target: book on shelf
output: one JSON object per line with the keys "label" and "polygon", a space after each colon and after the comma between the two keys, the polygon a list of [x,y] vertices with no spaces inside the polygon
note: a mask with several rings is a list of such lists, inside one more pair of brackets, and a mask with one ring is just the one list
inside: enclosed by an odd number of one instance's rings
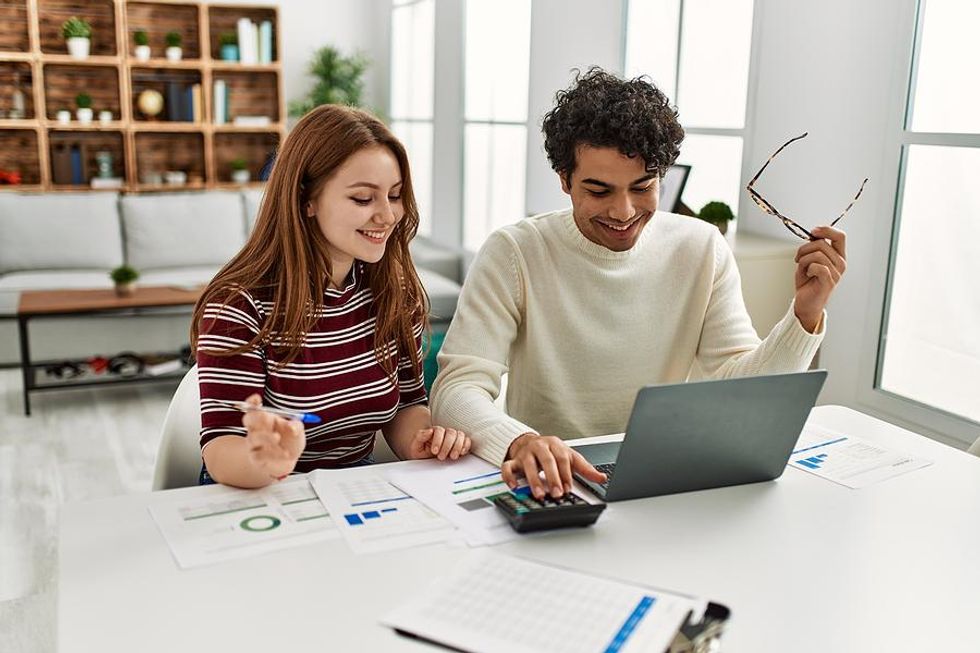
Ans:
{"label": "book on shelf", "polygon": [[203,121],[202,96],[202,89],[201,84],[195,84],[191,87],[192,99],[192,118],[195,123],[199,123]]}
{"label": "book on shelf", "polygon": [[72,184],[72,160],[70,147],[64,143],[54,143],[51,149],[52,180],[54,184],[61,185]]}
{"label": "book on shelf", "polygon": [[168,81],[166,88],[166,97],[165,101],[167,117],[167,121],[181,121],[182,109],[182,98],[181,85],[176,81]]}
{"label": "book on shelf", "polygon": [[239,47],[239,54],[240,62],[244,65],[250,65],[258,63],[257,33],[257,29],[254,23],[248,19],[243,17],[238,20],[237,25],[237,31]]}
{"label": "book on shelf", "polygon": [[70,148],[70,158],[71,184],[79,185],[85,182],[84,160],[82,155],[82,151],[79,145],[73,144]]}
{"label": "book on shelf", "polygon": [[239,115],[234,118],[232,122],[234,126],[247,127],[261,127],[268,126],[271,122],[270,116],[258,115]]}
{"label": "book on shelf", "polygon": [[272,23],[267,20],[261,23],[259,27],[259,62],[263,64],[267,64],[272,62]]}
{"label": "book on shelf", "polygon": [[213,82],[213,114],[214,112],[213,121],[215,125],[222,125],[226,123],[227,109],[227,85],[224,80],[218,79]]}

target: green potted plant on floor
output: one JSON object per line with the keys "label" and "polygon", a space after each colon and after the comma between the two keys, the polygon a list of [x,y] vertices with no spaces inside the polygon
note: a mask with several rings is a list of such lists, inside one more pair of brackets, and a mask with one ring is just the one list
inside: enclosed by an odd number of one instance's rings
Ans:
{"label": "green potted plant on floor", "polygon": [[334,47],[326,46],[316,51],[309,67],[309,72],[318,79],[306,99],[292,101],[289,105],[289,115],[300,117],[315,107],[325,104],[337,104],[353,106],[362,106],[362,98],[364,87],[363,76],[369,64],[369,60],[360,53],[347,57]]}
{"label": "green potted plant on floor", "polygon": [[248,169],[248,161],[243,157],[237,157],[230,162],[230,166],[232,171],[231,177],[233,182],[240,184],[244,184],[250,182],[250,173]]}
{"label": "green potted plant on floor", "polygon": [[83,92],[76,95],[76,104],[77,108],[76,113],[76,117],[81,124],[86,125],[91,123],[93,118],[92,99],[88,93]]}
{"label": "green potted plant on floor", "polygon": [[69,54],[74,58],[83,60],[88,58],[90,51],[92,29],[89,23],[75,16],[73,16],[62,24],[62,34],[66,42]]}
{"label": "green potted plant on floor", "polygon": [[117,296],[124,297],[132,296],[135,292],[136,287],[135,282],[139,276],[138,271],[126,264],[116,268],[110,272],[110,276],[114,283]]}
{"label": "green potted plant on floor", "polygon": [[165,52],[167,60],[173,62],[180,61],[182,57],[182,35],[176,31],[171,31],[166,34],[165,39],[167,46]]}
{"label": "green potted plant on floor", "polygon": [[149,44],[149,40],[148,33],[144,30],[136,30],[133,36],[135,46],[134,50],[134,54],[137,60],[142,61],[148,61],[151,56],[151,50]]}
{"label": "green potted plant on floor", "polygon": [[735,216],[727,204],[720,201],[711,201],[704,205],[698,213],[697,217],[716,226],[722,234],[726,234],[729,222],[735,219]]}

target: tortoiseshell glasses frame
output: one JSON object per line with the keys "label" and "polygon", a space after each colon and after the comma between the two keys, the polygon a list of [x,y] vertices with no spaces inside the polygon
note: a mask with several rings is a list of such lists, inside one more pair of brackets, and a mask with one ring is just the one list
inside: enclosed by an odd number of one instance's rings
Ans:
{"label": "tortoiseshell glasses frame", "polygon": [[[819,240],[811,232],[795,221],[779,212],[769,201],[764,198],[754,189],[754,185],[767,167],[780,152],[790,144],[807,136],[808,131],[801,135],[793,138],[786,142],[774,152],[747,185],[746,189],[755,203],[765,212],[778,218],[791,233],[804,240]],[[862,193],[869,178],[865,178],[853,199],[839,216],[831,222],[830,226],[835,226],[849,211]]]}

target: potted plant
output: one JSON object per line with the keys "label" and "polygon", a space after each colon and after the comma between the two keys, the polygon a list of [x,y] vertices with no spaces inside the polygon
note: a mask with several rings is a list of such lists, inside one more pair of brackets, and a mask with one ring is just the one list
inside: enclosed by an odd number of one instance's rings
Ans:
{"label": "potted plant", "polygon": [[62,24],[62,32],[63,36],[66,41],[69,53],[74,59],[85,59],[89,56],[92,30],[89,23],[75,16],[73,16]]}
{"label": "potted plant", "polygon": [[228,61],[239,61],[239,51],[237,39],[237,34],[233,32],[224,32],[219,35],[220,53],[221,60]]}
{"label": "potted plant", "polygon": [[363,77],[370,61],[360,53],[348,57],[332,46],[325,46],[315,52],[308,71],[318,79],[305,99],[292,101],[289,106],[289,113],[293,116],[301,116],[314,108],[323,104],[340,104],[358,107],[363,105],[362,99],[365,83]]}
{"label": "potted plant", "polygon": [[98,114],[99,120],[102,125],[109,125],[113,120],[113,114],[111,110],[101,110]]}
{"label": "potted plant", "polygon": [[250,182],[250,173],[248,169],[248,163],[244,157],[239,157],[234,159],[229,163],[232,170],[232,174],[231,176],[234,183],[243,184]]}
{"label": "potted plant", "polygon": [[165,52],[167,60],[174,62],[176,61],[180,61],[182,57],[182,51],[181,47],[182,43],[182,37],[180,33],[176,31],[170,31],[165,36],[165,41],[167,45]]}
{"label": "potted plant", "polygon": [[729,221],[735,220],[735,216],[727,204],[720,201],[711,201],[704,205],[698,213],[697,217],[716,226],[722,234],[726,234]]}
{"label": "potted plant", "polygon": [[148,61],[151,56],[151,51],[149,45],[149,38],[148,33],[144,30],[136,30],[133,36],[135,46],[134,53],[137,60],[142,61]]}
{"label": "potted plant", "polygon": [[93,117],[93,111],[91,107],[92,103],[92,97],[84,91],[76,96],[76,103],[77,107],[76,114],[76,118],[84,125],[91,124]]}
{"label": "potted plant", "polygon": [[115,291],[118,296],[123,297],[132,296],[135,292],[135,282],[139,276],[138,271],[126,264],[116,268],[110,272],[110,276],[115,285]]}
{"label": "potted plant", "polygon": [[61,109],[56,112],[56,119],[58,123],[62,125],[66,125],[70,124],[71,120],[71,111],[68,107]]}

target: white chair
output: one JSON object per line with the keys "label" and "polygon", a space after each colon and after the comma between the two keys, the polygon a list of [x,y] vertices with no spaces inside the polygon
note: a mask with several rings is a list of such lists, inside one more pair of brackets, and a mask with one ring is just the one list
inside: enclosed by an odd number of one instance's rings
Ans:
{"label": "white chair", "polygon": [[[189,370],[180,383],[172,399],[164,420],[152,487],[153,491],[198,485],[202,462],[199,441],[201,428],[200,397],[196,364]],[[376,463],[398,461],[380,432],[376,435],[373,455]]]}

